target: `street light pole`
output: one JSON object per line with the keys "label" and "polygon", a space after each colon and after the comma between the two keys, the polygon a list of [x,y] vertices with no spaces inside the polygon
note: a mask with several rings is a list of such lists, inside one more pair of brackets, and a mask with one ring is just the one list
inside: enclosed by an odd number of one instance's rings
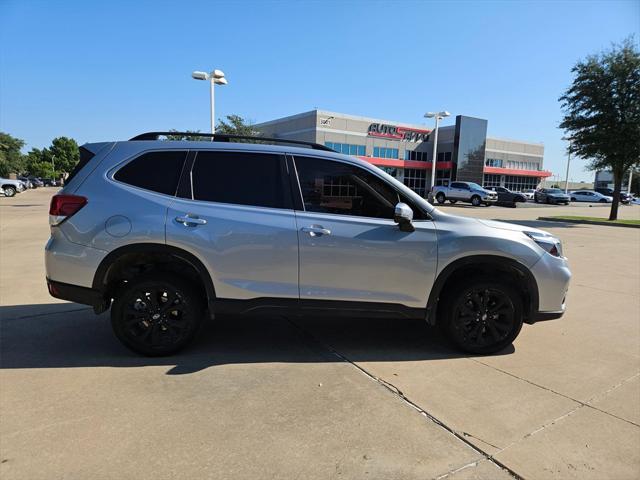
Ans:
{"label": "street light pole", "polygon": [[437,146],[438,136],[439,120],[440,120],[451,115],[448,111],[442,111],[440,112],[428,112],[423,116],[426,118],[435,118],[435,126],[433,147],[432,162],[431,182],[429,194],[433,191],[433,187],[435,186],[436,171],[437,155]]}
{"label": "street light pole", "polygon": [[569,171],[570,167],[571,156],[572,144],[572,139],[563,137],[562,139],[565,140],[569,141],[568,157],[567,161],[567,165],[565,183],[565,194],[568,194]]}
{"label": "street light pole", "polygon": [[210,80],[210,113],[211,133],[215,134],[215,98],[214,87],[216,84],[221,85],[226,85],[228,84],[223,71],[216,69],[209,73],[200,71],[192,71],[192,78],[199,80]]}
{"label": "street light pole", "polygon": [[213,78],[211,78],[210,81],[210,121],[211,133],[214,134],[215,132],[215,100],[214,87],[215,83]]}

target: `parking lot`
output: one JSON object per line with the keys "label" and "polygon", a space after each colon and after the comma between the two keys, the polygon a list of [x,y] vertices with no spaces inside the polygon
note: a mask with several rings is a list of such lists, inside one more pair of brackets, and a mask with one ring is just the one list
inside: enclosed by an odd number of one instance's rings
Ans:
{"label": "parking lot", "polygon": [[[108,313],[95,317],[88,307],[57,301],[48,295],[44,279],[43,248],[49,234],[46,211],[54,188],[41,188],[0,200],[0,475],[3,479],[100,478],[259,478],[486,479],[517,478],[634,479],[640,477],[640,229],[537,221],[538,216],[570,214],[607,217],[608,206],[529,206],[522,208],[442,206],[449,213],[512,221],[548,230],[561,238],[574,275],[568,299],[568,312],[562,319],[524,327],[512,348],[493,356],[465,356],[445,346],[435,331],[419,321],[368,319],[219,318],[204,327],[196,345],[172,358],[145,358],[134,355],[120,345],[111,332]],[[640,219],[640,206],[620,207],[620,218]]]}

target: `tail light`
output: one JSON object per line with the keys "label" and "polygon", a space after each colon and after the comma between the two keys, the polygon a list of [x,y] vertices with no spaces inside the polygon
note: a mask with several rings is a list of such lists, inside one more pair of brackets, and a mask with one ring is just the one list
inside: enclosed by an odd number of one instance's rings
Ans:
{"label": "tail light", "polygon": [[61,224],[66,219],[71,217],[87,204],[87,198],[82,196],[63,194],[53,195],[51,200],[49,214],[49,225],[54,226]]}

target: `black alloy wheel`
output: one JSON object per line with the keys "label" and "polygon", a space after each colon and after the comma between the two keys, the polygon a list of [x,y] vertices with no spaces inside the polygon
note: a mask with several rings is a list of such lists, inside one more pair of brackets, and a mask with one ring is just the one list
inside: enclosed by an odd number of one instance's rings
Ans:
{"label": "black alloy wheel", "polygon": [[111,313],[112,328],[120,341],[131,350],[149,356],[159,356],[172,354],[184,347],[190,342],[197,331],[203,317],[203,302],[195,289],[183,279],[163,273],[152,274],[130,281],[116,296]]}
{"label": "black alloy wheel", "polygon": [[481,199],[479,196],[475,195],[471,198],[471,204],[476,207],[481,205]]}
{"label": "black alloy wheel", "polygon": [[521,296],[509,284],[485,279],[475,278],[465,282],[465,286],[445,300],[442,319],[438,323],[446,337],[457,347],[466,352],[477,354],[487,354],[500,351],[513,342],[519,333],[523,324]]}

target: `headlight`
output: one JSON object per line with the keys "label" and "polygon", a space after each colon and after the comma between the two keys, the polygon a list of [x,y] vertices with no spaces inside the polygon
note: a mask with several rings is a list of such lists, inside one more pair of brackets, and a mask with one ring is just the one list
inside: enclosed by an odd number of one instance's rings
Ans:
{"label": "headlight", "polygon": [[563,255],[561,242],[556,238],[552,236],[538,233],[536,232],[529,232],[525,231],[523,233],[533,240],[535,243],[548,253],[554,256],[558,257],[562,257]]}

